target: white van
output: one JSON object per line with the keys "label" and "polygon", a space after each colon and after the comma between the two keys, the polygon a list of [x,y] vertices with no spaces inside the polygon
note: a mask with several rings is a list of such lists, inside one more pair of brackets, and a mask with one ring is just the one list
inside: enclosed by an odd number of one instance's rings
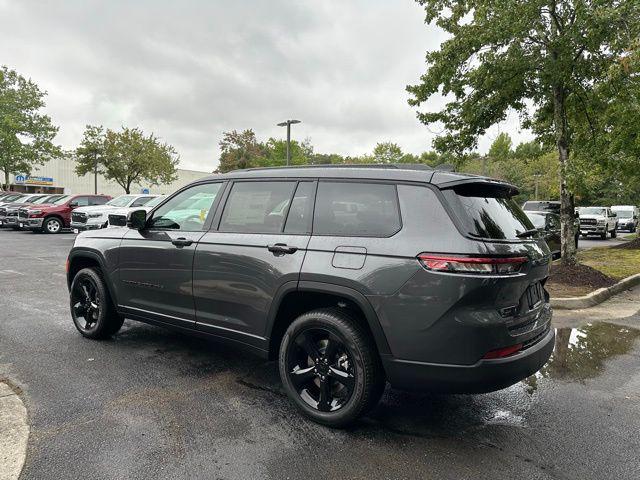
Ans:
{"label": "white van", "polygon": [[617,230],[627,230],[631,232],[635,232],[638,227],[638,219],[640,215],[639,209],[637,206],[627,205],[620,205],[616,206],[612,206],[611,209],[617,216]]}

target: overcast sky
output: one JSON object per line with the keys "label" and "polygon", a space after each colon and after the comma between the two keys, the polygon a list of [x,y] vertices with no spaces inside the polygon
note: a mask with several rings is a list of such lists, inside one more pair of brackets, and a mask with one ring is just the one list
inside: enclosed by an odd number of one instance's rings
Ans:
{"label": "overcast sky", "polygon": [[[294,139],[311,138],[316,152],[355,155],[370,152],[378,141],[395,141],[406,151],[416,153],[430,149],[434,133],[417,121],[414,109],[407,104],[406,84],[416,83],[425,69],[425,51],[436,48],[444,38],[441,32],[424,24],[422,7],[410,0],[321,0],[171,1],[152,0],[64,1],[0,0],[0,62],[37,82],[48,93],[46,110],[60,128],[57,141],[69,150],[78,144],[85,124],[101,124],[112,128],[137,126],[174,145],[181,156],[181,167],[211,172],[218,163],[220,133],[233,129],[253,128],[260,139],[285,135],[285,130],[274,125],[288,118],[300,118],[304,123],[293,127]],[[479,144],[483,152],[501,130],[512,134],[515,140],[528,139],[527,133],[519,131],[516,115],[493,129]],[[443,103],[441,99],[433,101],[434,108]]]}

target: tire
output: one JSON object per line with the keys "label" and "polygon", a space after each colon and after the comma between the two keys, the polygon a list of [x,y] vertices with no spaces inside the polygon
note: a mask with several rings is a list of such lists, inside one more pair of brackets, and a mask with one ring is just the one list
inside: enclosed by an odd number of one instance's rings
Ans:
{"label": "tire", "polygon": [[617,238],[617,230],[615,229],[611,231],[611,238]]}
{"label": "tire", "polygon": [[63,227],[63,223],[59,218],[55,217],[48,217],[43,223],[42,231],[48,234],[56,234],[60,233]]}
{"label": "tire", "polygon": [[[315,310],[301,315],[286,330],[281,343],[279,355],[279,371],[284,388],[290,399],[304,415],[323,425],[340,428],[348,425],[377,405],[385,386],[382,366],[372,337],[357,319],[344,310],[331,308]],[[322,391],[326,392],[324,403]]]}
{"label": "tire", "polygon": [[600,239],[606,240],[607,236],[607,232],[605,231],[606,232],[602,233],[600,237],[602,238]]}
{"label": "tire", "polygon": [[83,336],[93,339],[104,339],[110,337],[119,331],[125,319],[117,313],[110,296],[109,292],[101,275],[95,268],[84,268],[77,273],[72,282],[70,292],[70,307],[72,319],[77,329]]}

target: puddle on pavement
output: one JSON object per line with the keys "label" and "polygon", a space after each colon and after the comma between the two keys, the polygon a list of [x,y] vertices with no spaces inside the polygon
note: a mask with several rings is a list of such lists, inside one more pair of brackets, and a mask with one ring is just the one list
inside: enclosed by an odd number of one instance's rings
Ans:
{"label": "puddle on pavement", "polygon": [[609,358],[627,353],[631,350],[635,342],[640,336],[640,330],[618,325],[600,322],[577,328],[557,328],[554,352],[548,363],[535,375],[523,381],[533,391],[537,390],[539,378],[577,381],[581,382],[597,376],[603,371],[605,362]]}

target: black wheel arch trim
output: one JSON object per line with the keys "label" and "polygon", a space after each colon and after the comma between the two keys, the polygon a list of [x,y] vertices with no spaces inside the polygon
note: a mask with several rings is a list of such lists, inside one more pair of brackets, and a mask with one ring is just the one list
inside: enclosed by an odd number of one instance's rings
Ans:
{"label": "black wheel arch trim", "polygon": [[331,294],[347,298],[349,300],[354,302],[363,312],[368,325],[373,335],[376,346],[380,355],[391,354],[390,348],[375,311],[368,299],[361,293],[351,288],[341,285],[322,282],[310,281],[290,281],[281,286],[274,297],[268,315],[265,335],[270,342],[277,315],[284,297],[289,293],[294,291]]}
{"label": "black wheel arch trim", "polygon": [[[104,275],[105,284],[108,290],[114,305],[118,305],[116,293],[110,281],[110,276],[103,257],[96,251],[79,247],[75,247],[70,253],[68,257],[69,265],[69,270],[74,260],[78,258],[87,258],[96,261]],[[68,271],[67,274],[67,284],[69,291],[73,280],[70,276]]]}

